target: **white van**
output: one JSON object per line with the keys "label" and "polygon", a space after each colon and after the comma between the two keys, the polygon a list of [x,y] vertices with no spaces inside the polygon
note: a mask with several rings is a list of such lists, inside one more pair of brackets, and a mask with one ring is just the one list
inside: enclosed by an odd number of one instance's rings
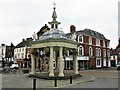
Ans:
{"label": "white van", "polygon": [[15,63],[11,65],[10,68],[13,69],[18,69],[18,67],[19,67],[17,63]]}

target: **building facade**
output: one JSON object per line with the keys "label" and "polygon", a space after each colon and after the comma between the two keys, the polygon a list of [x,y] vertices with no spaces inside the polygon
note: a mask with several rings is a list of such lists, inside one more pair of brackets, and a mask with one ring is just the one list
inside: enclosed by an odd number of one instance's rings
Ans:
{"label": "building facade", "polygon": [[9,66],[14,62],[13,58],[14,50],[13,52],[14,48],[14,46],[11,42],[11,45],[7,46],[9,45],[1,44],[0,49],[0,63],[1,65],[0,66],[6,67],[4,66]]}
{"label": "building facade", "polygon": [[0,60],[5,60],[6,49],[6,45],[5,44],[1,44],[0,49]]}
{"label": "building facade", "polygon": [[111,67],[116,67],[116,65],[118,62],[118,56],[116,50],[117,49],[112,49],[111,47],[110,52],[111,59],[110,57],[111,63]]}
{"label": "building facade", "polygon": [[23,39],[23,41],[16,46],[14,50],[14,59],[17,64],[18,62],[19,67],[22,68],[28,68],[29,67],[30,59],[31,48],[30,47],[30,42],[34,39],[30,38],[25,39],[27,40]]}
{"label": "building facade", "polygon": [[[76,31],[76,29],[74,25],[71,25],[70,29],[70,33],[66,34],[68,38],[70,38],[77,41],[78,43],[78,63],[79,69],[82,69],[97,68],[110,67],[110,51],[109,46],[110,48],[109,44],[110,46],[110,40],[106,39],[103,34],[101,34],[95,31],[88,29]],[[72,53],[71,51],[67,52],[69,53],[68,56],[73,54]],[[70,63],[70,62],[68,59],[67,61]],[[69,65],[70,67],[70,64]]]}
{"label": "building facade", "polygon": [[118,44],[115,49],[110,48],[112,49],[110,50],[111,52],[111,67],[116,67],[116,66],[120,61],[120,39],[119,37]]}

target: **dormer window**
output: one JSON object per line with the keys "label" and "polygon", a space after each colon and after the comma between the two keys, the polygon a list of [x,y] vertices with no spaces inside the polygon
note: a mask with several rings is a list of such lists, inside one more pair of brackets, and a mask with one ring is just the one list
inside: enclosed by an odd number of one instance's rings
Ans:
{"label": "dormer window", "polygon": [[96,39],[96,45],[99,46],[100,46],[100,40],[98,39]]}
{"label": "dormer window", "polygon": [[103,47],[105,47],[105,41],[103,39]]}
{"label": "dormer window", "polygon": [[110,47],[110,44],[108,40],[107,43],[107,47]]}
{"label": "dormer window", "polygon": [[92,37],[89,37],[89,44],[92,45]]}

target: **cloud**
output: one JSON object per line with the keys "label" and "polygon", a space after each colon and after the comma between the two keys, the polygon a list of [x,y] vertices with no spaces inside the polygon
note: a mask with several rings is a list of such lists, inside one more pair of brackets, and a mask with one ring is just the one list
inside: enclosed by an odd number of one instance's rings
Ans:
{"label": "cloud", "polygon": [[[70,25],[73,24],[75,25],[77,30],[82,30],[86,28],[88,28],[99,32],[105,35],[105,37],[111,40],[111,47],[115,48],[117,46],[118,38],[117,30],[118,24],[117,19],[118,21],[118,0],[73,0],[56,0],[57,5],[56,6],[57,16],[58,16],[57,20],[61,22],[60,29],[62,26],[62,29],[66,34],[67,32],[68,34]],[[53,9],[52,2],[53,4],[54,0],[28,0],[1,0],[0,7],[0,31],[2,32],[0,36],[0,42],[7,43],[14,41],[13,42],[13,43],[18,44],[22,39],[27,37],[32,36],[33,32],[38,32],[41,27],[45,24],[52,20],[52,15]]]}

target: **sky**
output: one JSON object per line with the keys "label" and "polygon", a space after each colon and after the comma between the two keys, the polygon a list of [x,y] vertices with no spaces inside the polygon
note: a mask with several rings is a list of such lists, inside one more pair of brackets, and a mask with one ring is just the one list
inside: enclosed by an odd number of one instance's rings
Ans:
{"label": "sky", "polygon": [[48,24],[49,28],[51,26],[47,23],[51,21],[52,21],[53,3],[56,2],[57,21],[61,22],[62,23],[58,26],[65,32],[63,33],[69,33],[70,31],[70,27],[71,25],[75,25],[76,29],[76,31],[81,30],[83,30],[87,28],[98,32],[102,34],[108,39],[110,40],[110,48],[115,48],[118,44],[118,4],[119,0],[0,0],[0,44],[3,43],[7,45],[10,45],[11,42],[15,45],[19,44],[22,40],[24,37],[25,39],[31,37],[35,31],[36,34],[40,29],[42,27],[46,24]]}

